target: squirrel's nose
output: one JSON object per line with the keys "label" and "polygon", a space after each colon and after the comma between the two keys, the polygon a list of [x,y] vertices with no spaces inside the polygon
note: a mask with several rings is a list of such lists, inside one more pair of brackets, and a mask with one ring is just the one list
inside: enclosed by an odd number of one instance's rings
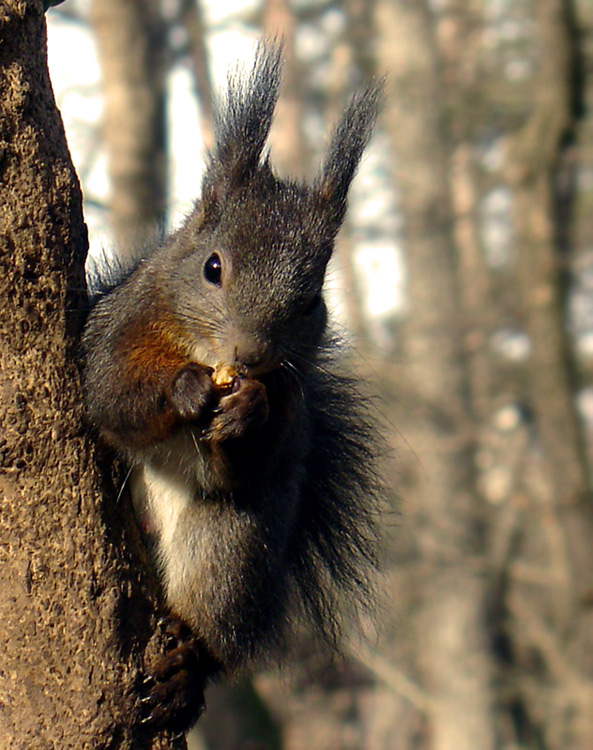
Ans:
{"label": "squirrel's nose", "polygon": [[244,340],[236,343],[234,350],[234,364],[239,371],[242,369],[247,370],[248,374],[257,375],[272,369],[274,365],[274,359],[271,345],[265,342],[249,340]]}

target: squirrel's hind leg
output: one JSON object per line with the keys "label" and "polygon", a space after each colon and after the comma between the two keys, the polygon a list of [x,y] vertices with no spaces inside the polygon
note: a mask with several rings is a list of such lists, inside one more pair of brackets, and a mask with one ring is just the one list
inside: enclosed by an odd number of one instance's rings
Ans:
{"label": "squirrel's hind leg", "polygon": [[139,688],[143,695],[141,699],[141,723],[146,726],[162,728],[177,734],[185,733],[192,727],[206,708],[204,693],[205,685],[220,671],[220,667],[202,648],[183,621],[172,613],[162,621],[164,631],[169,640],[169,649],[158,660]]}

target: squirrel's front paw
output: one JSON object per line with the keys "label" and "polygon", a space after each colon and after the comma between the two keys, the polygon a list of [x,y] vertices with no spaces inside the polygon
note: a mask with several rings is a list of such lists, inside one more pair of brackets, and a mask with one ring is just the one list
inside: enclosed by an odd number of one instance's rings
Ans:
{"label": "squirrel's front paw", "polygon": [[170,648],[158,661],[140,688],[143,695],[141,699],[141,724],[148,726],[154,726],[177,733],[184,733],[190,729],[205,709],[204,688],[209,675],[196,643],[186,625],[173,614],[164,621],[164,629],[170,641]]}
{"label": "squirrel's front paw", "polygon": [[178,416],[185,421],[198,421],[205,418],[216,403],[218,396],[211,378],[212,369],[196,363],[189,363],[176,373],[167,390],[167,398]]}
{"label": "squirrel's front paw", "polygon": [[205,439],[219,442],[234,438],[239,438],[252,428],[262,424],[266,421],[269,415],[269,406],[265,386],[258,380],[236,377],[233,382],[230,393],[220,399],[219,405],[214,417],[202,436]]}

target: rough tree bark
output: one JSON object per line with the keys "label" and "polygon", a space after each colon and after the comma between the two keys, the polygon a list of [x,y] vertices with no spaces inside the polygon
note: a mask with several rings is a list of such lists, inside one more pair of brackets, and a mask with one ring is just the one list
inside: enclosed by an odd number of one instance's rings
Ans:
{"label": "rough tree bark", "polygon": [[472,451],[473,443],[469,389],[462,339],[463,329],[453,236],[453,217],[447,171],[446,134],[443,123],[436,46],[427,2],[417,0],[387,0],[377,4],[380,65],[389,71],[389,98],[385,120],[395,152],[397,186],[403,214],[410,311],[404,339],[409,397],[415,406],[416,420],[404,430],[419,459],[414,525],[422,571],[411,587],[418,586],[413,619],[417,637],[415,657],[422,685],[430,697],[429,731],[433,750],[491,750],[495,747],[493,673],[486,628],[487,581],[476,562],[483,553],[479,501],[476,493]]}
{"label": "rough tree bark", "polygon": [[14,750],[57,748],[171,748],[169,739],[140,732],[132,723],[138,715],[134,687],[143,663],[152,630],[156,605],[151,580],[128,550],[134,527],[125,530],[112,502],[101,497],[102,480],[95,464],[95,448],[84,432],[75,348],[86,298],[83,266],[88,236],[82,218],[80,189],[69,157],[62,124],[54,102],[46,64],[46,33],[41,0],[0,0],[0,618],[0,746]]}
{"label": "rough tree bark", "polygon": [[156,0],[94,0],[92,7],[92,22],[96,37],[102,73],[105,102],[104,134],[108,149],[108,161],[111,186],[110,211],[118,250],[121,254],[132,253],[157,237],[163,231],[167,196],[166,123],[166,61],[164,53],[165,26],[160,14],[160,2]]}

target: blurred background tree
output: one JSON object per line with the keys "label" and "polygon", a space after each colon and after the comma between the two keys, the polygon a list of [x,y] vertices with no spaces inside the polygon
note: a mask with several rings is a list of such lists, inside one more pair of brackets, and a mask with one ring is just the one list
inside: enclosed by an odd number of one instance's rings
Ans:
{"label": "blurred background tree", "polygon": [[[210,708],[191,739],[192,747],[302,750],[591,750],[593,746],[593,510],[591,494],[591,432],[593,424],[593,119],[587,109],[593,95],[593,6],[585,0],[228,0],[71,0],[50,12],[50,60],[75,159],[84,184],[92,244],[130,253],[174,225],[199,192],[200,164],[212,137],[212,92],[237,59],[249,64],[251,42],[263,33],[285,36],[285,92],[271,139],[272,157],[280,171],[307,177],[314,173],[327,131],[348,96],[373,75],[387,75],[387,96],[382,122],[354,186],[348,222],[340,238],[328,287],[337,322],[363,376],[373,380],[381,396],[378,406],[393,451],[385,466],[399,513],[386,513],[385,570],[376,636],[350,643],[346,659],[332,662],[303,636],[298,663],[283,675],[270,668],[236,686],[220,686],[210,692]],[[80,78],[75,81],[71,59],[76,50]]]}

